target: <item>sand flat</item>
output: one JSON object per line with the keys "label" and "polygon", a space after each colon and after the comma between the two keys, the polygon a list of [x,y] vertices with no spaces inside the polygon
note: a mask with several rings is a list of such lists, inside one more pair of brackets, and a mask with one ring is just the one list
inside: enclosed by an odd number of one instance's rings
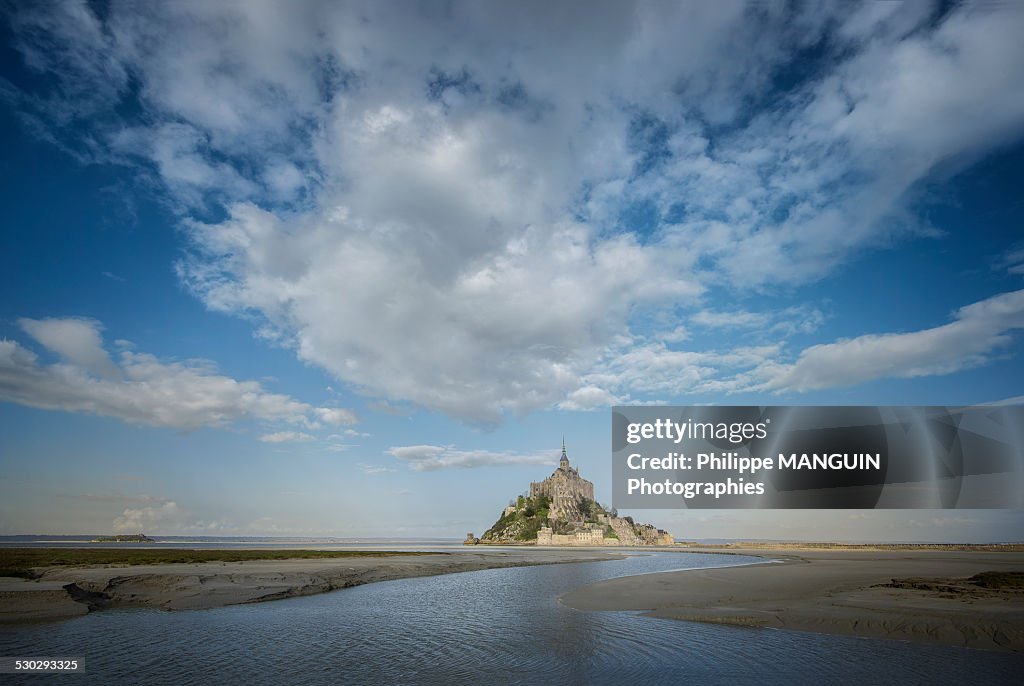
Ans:
{"label": "sand flat", "polygon": [[115,606],[145,606],[171,610],[200,609],[315,594],[380,581],[496,568],[621,559],[624,552],[595,549],[475,548],[446,553],[410,556],[266,560],[72,568],[56,567],[46,570],[38,580],[0,579],[0,621],[6,623],[64,618]]}
{"label": "sand flat", "polygon": [[0,577],[0,623],[60,619],[83,615],[88,612],[88,606],[75,601],[66,590],[63,582],[47,581],[32,582],[16,578]]}
{"label": "sand flat", "polygon": [[922,577],[944,579],[966,578],[981,572],[1024,570],[1024,552],[836,550],[781,548],[775,551],[758,547],[745,551],[734,547],[729,551],[775,559],[779,562],[727,568],[694,570],[619,578],[588,585],[560,598],[565,605],[582,610],[639,610],[656,617],[747,626],[933,642],[975,648],[1024,651],[1024,591],[983,591],[976,594],[948,593],[883,586],[898,578]]}

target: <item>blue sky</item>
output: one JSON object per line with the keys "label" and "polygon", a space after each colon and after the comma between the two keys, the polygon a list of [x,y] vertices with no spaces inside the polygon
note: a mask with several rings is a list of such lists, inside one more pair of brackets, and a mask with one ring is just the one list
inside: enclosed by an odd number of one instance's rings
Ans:
{"label": "blue sky", "polygon": [[[599,3],[583,15],[574,4],[152,3],[5,4],[0,57],[4,293],[0,307],[0,532],[23,533],[138,531],[155,533],[455,536],[487,528],[502,505],[555,465],[563,433],[572,456],[606,500],[610,491],[609,411],[611,404],[968,404],[1023,396],[1024,244],[1020,190],[1024,182],[1024,13],[1016,6],[950,7],[919,3],[779,7],[760,4]],[[638,513],[682,537],[1019,540],[1024,520],[1018,512]]]}

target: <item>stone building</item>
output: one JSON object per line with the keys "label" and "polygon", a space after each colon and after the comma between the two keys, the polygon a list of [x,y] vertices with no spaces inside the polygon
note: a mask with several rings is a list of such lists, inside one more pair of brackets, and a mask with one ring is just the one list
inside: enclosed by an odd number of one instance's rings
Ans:
{"label": "stone building", "polygon": [[593,483],[581,477],[577,469],[571,466],[566,452],[565,443],[563,438],[561,455],[558,467],[552,475],[540,482],[530,482],[530,497],[535,498],[542,495],[550,498],[550,519],[569,522],[582,521],[584,517],[579,508],[580,500],[595,501]]}
{"label": "stone building", "polygon": [[573,546],[619,545],[619,540],[612,538],[606,537],[604,526],[589,523],[581,525],[575,532],[567,534],[556,534],[551,527],[545,526],[540,528],[537,535],[537,545],[542,546],[550,545]]}

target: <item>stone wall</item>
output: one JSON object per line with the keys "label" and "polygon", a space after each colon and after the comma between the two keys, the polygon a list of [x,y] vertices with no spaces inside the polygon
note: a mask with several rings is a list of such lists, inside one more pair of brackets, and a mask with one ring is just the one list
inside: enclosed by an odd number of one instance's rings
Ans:
{"label": "stone wall", "polygon": [[620,545],[616,539],[605,538],[603,529],[599,527],[582,529],[570,534],[557,534],[549,527],[542,527],[538,533],[537,540],[537,546],[597,546]]}

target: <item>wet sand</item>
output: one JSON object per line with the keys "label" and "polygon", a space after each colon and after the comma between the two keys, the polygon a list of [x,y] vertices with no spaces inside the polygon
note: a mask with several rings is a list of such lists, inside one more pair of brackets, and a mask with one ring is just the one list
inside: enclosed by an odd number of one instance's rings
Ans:
{"label": "wet sand", "polygon": [[172,610],[199,609],[309,595],[380,581],[496,568],[617,559],[623,558],[622,551],[520,548],[514,549],[476,549],[443,554],[393,557],[372,557],[160,564],[116,567],[49,568],[36,581],[0,577],[0,622],[9,623],[67,618],[110,607],[141,606]]}
{"label": "wet sand", "polygon": [[[660,618],[894,639],[927,641],[965,647],[1017,651],[1024,650],[1024,591],[990,590],[953,582],[982,572],[1024,570],[1024,552],[998,552],[848,550],[731,548],[729,552],[781,560],[742,567],[682,571],[620,578],[587,585],[560,598],[565,605],[582,610],[636,610]],[[890,585],[894,579],[926,579],[933,583]]]}

